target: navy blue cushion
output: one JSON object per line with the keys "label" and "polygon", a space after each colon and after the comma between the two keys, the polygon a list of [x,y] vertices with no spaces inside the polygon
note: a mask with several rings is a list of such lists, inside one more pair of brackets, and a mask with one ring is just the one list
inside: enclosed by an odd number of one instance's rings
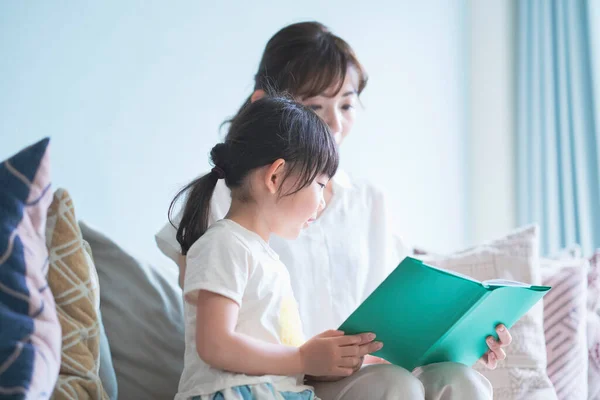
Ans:
{"label": "navy blue cushion", "polygon": [[54,299],[46,281],[48,266],[48,255],[45,242],[46,213],[51,200],[50,182],[49,139],[46,138],[22,151],[0,164],[0,368],[0,395],[1,399],[49,398],[56,382],[60,364],[61,331],[55,308]]}

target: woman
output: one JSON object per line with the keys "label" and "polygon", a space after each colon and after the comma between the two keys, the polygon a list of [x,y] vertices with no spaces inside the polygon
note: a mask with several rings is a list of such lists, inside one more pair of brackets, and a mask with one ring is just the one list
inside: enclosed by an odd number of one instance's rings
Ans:
{"label": "woman", "polygon": [[[270,243],[289,270],[294,293],[298,302],[306,337],[337,327],[385,278],[410,251],[393,232],[383,193],[370,184],[353,180],[342,171],[338,172],[325,189],[326,207],[312,225],[295,242],[274,238]],[[288,91],[300,102],[311,107],[327,124],[338,145],[342,144],[353,127],[359,97],[367,83],[367,75],[350,46],[320,23],[306,22],[287,26],[275,34],[267,44],[256,75],[254,90],[241,108],[266,95],[272,89]],[[382,399],[491,399],[491,386],[487,380],[471,368],[451,363],[443,363],[425,367],[414,374],[393,365],[367,365],[350,377],[334,382],[313,382],[317,396],[325,400]],[[185,270],[185,259],[175,238],[176,229],[168,223],[156,236],[158,248],[180,265],[180,284]],[[220,181],[211,200],[211,222],[223,218],[231,202],[228,189]],[[510,342],[509,330],[503,329],[498,332],[500,341],[492,341],[489,352],[481,360],[492,369],[498,360],[506,357],[502,348]],[[367,357],[364,364],[382,363],[378,359]]]}

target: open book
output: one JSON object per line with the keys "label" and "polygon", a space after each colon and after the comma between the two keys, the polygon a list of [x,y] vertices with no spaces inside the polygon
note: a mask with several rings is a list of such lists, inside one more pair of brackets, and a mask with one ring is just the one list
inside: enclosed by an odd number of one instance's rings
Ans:
{"label": "open book", "polygon": [[529,285],[524,283],[502,280],[495,280],[480,282],[467,276],[429,266],[414,258],[407,257],[398,266],[350,316],[339,328],[347,334],[373,332],[384,345],[375,355],[410,371],[417,367],[433,363],[449,361],[472,365],[488,350],[485,339],[491,335],[497,338],[495,328],[500,322],[509,328],[549,291],[550,287]]}

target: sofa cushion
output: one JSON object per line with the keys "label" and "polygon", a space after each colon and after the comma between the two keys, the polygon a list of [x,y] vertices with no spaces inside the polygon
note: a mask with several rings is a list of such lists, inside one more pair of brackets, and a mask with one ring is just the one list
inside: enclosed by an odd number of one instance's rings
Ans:
{"label": "sofa cushion", "polygon": [[6,399],[44,399],[49,397],[55,385],[60,363],[61,331],[56,312],[54,298],[46,280],[48,257],[45,241],[46,212],[51,201],[50,180],[49,139],[43,139],[0,164],[0,244],[0,396]]}
{"label": "sofa cushion", "polygon": [[173,268],[161,268],[138,260],[107,237],[84,223],[80,222],[84,239],[88,241],[91,247],[100,282],[102,317],[109,341],[118,383],[119,399],[160,399],[173,398],[177,391],[182,368],[185,347],[182,292],[178,285],[177,271]]}
{"label": "sofa cushion", "polygon": [[83,239],[77,221],[73,202],[68,192],[59,188],[55,193],[48,212],[46,231],[46,241],[49,253],[50,268],[48,274],[48,282],[55,298],[58,315],[62,330],[62,358],[59,378],[53,395],[53,399],[71,399],[75,398],[98,399],[108,399],[99,376],[99,348],[100,340],[99,317],[99,287],[97,275],[87,243]]}
{"label": "sofa cushion", "polygon": [[[480,365],[475,365],[476,369],[490,380],[494,389],[494,399],[511,400],[547,400],[556,399],[556,394],[546,372],[546,355],[543,322],[543,303],[541,300],[510,329],[514,342],[506,348],[507,360],[499,362],[496,370],[489,370]],[[464,274],[481,281],[492,279],[508,279],[536,285],[541,285],[538,246],[538,229],[535,225],[515,230],[504,237],[446,256],[425,256],[424,260],[432,265]]]}

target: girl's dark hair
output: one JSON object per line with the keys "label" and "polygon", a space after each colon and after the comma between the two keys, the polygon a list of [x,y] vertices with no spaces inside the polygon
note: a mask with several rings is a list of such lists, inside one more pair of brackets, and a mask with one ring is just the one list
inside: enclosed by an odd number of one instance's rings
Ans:
{"label": "girl's dark hair", "polygon": [[282,183],[293,174],[296,179],[291,190],[279,196],[291,195],[310,185],[318,175],[323,174],[332,177],[336,172],[339,161],[336,144],[326,124],[310,109],[286,97],[278,96],[267,96],[250,104],[232,120],[225,142],[218,144],[212,148],[210,155],[212,163],[215,167],[213,171],[193,181],[181,190],[171,203],[169,210],[169,221],[173,224],[172,216],[175,204],[186,193],[187,198],[176,236],[182,250],[182,254],[186,255],[189,249],[207,230],[210,203],[218,178],[224,177],[226,185],[232,190],[241,188],[247,175],[254,169],[271,164],[280,158],[287,162]]}
{"label": "girl's dark hair", "polygon": [[[302,22],[286,26],[276,33],[268,42],[263,53],[258,70],[254,78],[254,90],[263,90],[270,94],[273,89],[280,92],[287,92],[297,98],[306,98],[320,95],[334,84],[338,84],[335,96],[341,89],[349,66],[353,66],[358,73],[358,80],[357,95],[363,91],[367,83],[368,78],[366,72],[348,43],[334,34],[324,25],[318,22]],[[241,107],[238,114],[251,103],[251,95]]]}

